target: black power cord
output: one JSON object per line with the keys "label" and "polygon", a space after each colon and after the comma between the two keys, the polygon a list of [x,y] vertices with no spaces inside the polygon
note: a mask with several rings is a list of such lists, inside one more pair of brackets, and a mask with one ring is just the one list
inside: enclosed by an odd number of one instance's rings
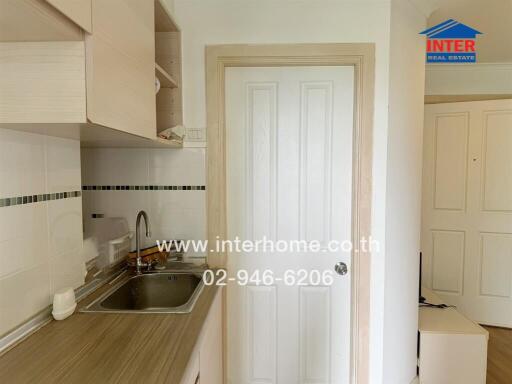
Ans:
{"label": "black power cord", "polygon": [[422,307],[436,308],[440,309],[451,308],[455,308],[457,307],[453,305],[441,304],[433,304],[425,301],[419,304],[420,307]]}

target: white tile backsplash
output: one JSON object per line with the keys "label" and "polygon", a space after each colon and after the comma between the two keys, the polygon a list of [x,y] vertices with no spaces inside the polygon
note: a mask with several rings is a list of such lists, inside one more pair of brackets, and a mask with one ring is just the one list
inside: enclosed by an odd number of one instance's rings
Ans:
{"label": "white tile backsplash", "polygon": [[205,149],[184,149],[179,151],[162,149],[149,150],[149,184],[166,185],[205,185],[206,180],[205,171]]}
{"label": "white tile backsplash", "polygon": [[47,258],[40,255],[49,255],[48,228],[48,206],[44,202],[27,205],[16,206],[12,208],[21,208],[19,215],[21,219],[21,225],[16,229],[22,240],[19,244],[21,244],[18,255],[22,263],[22,270],[28,269],[36,265],[47,263]]}
{"label": "white tile backsplash", "polygon": [[108,199],[109,205],[99,212],[102,213],[107,212],[109,217],[123,217],[127,220],[130,231],[135,231],[136,216],[140,210],[145,210],[149,215],[149,192],[143,191],[101,191],[96,197],[97,205],[95,206],[101,209],[102,201]]}
{"label": "white tile backsplash", "polygon": [[[169,239],[185,239],[204,240],[206,236],[206,190],[159,190],[137,191],[97,190],[95,191],[84,191],[83,200],[84,224],[87,230],[92,220],[91,214],[102,214],[106,217],[123,217],[127,219],[131,231],[135,231],[136,214],[141,210],[145,210],[150,218],[152,233],[151,239],[142,239],[144,245],[154,244],[156,240]],[[88,186],[115,185],[192,186],[206,186],[205,163],[205,148],[186,148],[181,150],[169,149],[82,149],[82,184]],[[190,256],[205,256],[191,251]]]}
{"label": "white tile backsplash", "polygon": [[101,148],[84,148],[82,151],[82,185],[140,185],[148,183],[148,166],[149,162],[148,155],[148,150],[144,149]]}
{"label": "white tile backsplash", "polygon": [[53,193],[57,192],[81,190],[81,173],[80,156],[76,154],[80,153],[80,141],[51,137],[46,137],[46,158],[47,176],[46,180],[47,184],[47,193]]}
{"label": "white tile backsplash", "polygon": [[0,175],[2,182],[0,182],[0,197],[9,197],[34,194],[45,192],[45,147],[44,136],[22,133],[15,131],[4,129],[0,129]]}
{"label": "white tile backsplash", "polygon": [[[65,286],[78,287],[84,283],[84,269],[80,254],[82,246],[82,202],[80,197],[71,197],[57,200],[41,201],[28,204],[0,207],[0,336],[19,325],[49,305],[52,299],[52,293],[57,289]],[[58,138],[4,129],[0,129],[0,198],[14,197],[81,190],[80,146],[78,141]]]}
{"label": "white tile backsplash", "polygon": [[50,288],[49,267],[48,263],[43,263],[4,278],[0,279],[0,313],[2,313],[0,320],[0,335],[8,332],[46,307],[50,304]]}
{"label": "white tile backsplash", "polygon": [[83,240],[82,221],[82,208],[81,199],[75,198],[71,199],[48,201],[48,226],[49,248],[51,255],[59,255],[67,252],[71,250],[81,249]]}
{"label": "white tile backsplash", "polygon": [[[57,290],[67,287],[77,288],[83,284],[84,277],[86,272],[81,249],[76,248],[69,251],[59,254],[52,255],[50,258],[50,283],[51,281],[50,292],[52,296]],[[76,283],[81,281],[81,284]]]}

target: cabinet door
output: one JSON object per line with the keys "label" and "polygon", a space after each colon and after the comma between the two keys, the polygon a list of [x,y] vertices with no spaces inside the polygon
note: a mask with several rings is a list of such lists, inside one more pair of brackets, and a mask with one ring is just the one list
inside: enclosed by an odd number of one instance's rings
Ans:
{"label": "cabinet door", "polygon": [[185,372],[180,382],[180,384],[197,384],[199,379],[199,355],[196,351],[192,356],[191,359],[188,364]]}
{"label": "cabinet door", "polygon": [[74,23],[64,16],[56,9],[47,2],[42,0],[0,0],[0,40],[3,42],[30,42],[77,41],[83,41],[83,31]]}
{"label": "cabinet door", "polygon": [[155,77],[154,2],[147,0],[92,0],[92,14],[93,34],[86,36],[87,115],[90,122],[130,133],[155,139],[156,134]]}
{"label": "cabinet door", "polygon": [[223,384],[223,348],[222,350],[223,340],[222,313],[222,299],[223,293],[220,288],[212,304],[205,327],[204,336],[201,341],[199,353],[199,369],[200,375],[199,377],[200,383],[209,384]]}
{"label": "cabinet door", "polygon": [[14,42],[0,43],[0,124],[17,123],[27,123],[31,124],[44,123],[86,123],[86,115],[85,68],[84,69],[85,52],[83,42],[77,41],[51,41],[49,42]]}
{"label": "cabinet door", "polygon": [[45,0],[74,22],[87,32],[92,33],[92,8],[91,4],[92,0]]}

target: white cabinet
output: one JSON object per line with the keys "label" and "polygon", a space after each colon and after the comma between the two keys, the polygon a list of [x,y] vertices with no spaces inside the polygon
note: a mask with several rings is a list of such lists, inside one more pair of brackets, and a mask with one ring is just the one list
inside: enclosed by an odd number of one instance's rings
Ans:
{"label": "white cabinet", "polygon": [[223,370],[222,347],[223,343],[222,312],[222,289],[220,288],[210,310],[204,330],[204,335],[200,341],[199,354],[199,373],[200,383],[205,384],[222,384],[223,378]]}
{"label": "white cabinet", "polygon": [[223,352],[222,299],[223,294],[221,286],[219,287],[214,300],[210,308],[209,312],[198,341],[188,365],[185,373],[180,384],[223,384]]}
{"label": "white cabinet", "polygon": [[[419,313],[419,378],[420,384],[485,384],[486,380],[487,354],[488,332],[477,324],[466,318],[454,308],[439,309],[435,308],[421,307]],[[428,303],[439,304],[443,302],[430,290],[423,288],[422,293]]]}
{"label": "white cabinet", "polygon": [[189,362],[187,366],[186,372],[185,372],[180,384],[197,384],[199,381],[199,374],[200,370],[199,365],[199,352],[195,351]]}

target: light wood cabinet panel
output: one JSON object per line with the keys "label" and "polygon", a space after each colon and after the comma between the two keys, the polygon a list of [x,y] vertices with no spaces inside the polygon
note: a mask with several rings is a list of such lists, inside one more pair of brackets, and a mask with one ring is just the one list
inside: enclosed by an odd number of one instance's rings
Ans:
{"label": "light wood cabinet panel", "polygon": [[[62,14],[44,0],[0,0],[0,40],[4,42],[14,42],[55,41],[83,41],[83,31],[74,23],[68,19],[62,16]],[[57,0],[60,2],[66,2],[69,0]]]}
{"label": "light wood cabinet panel", "polygon": [[70,19],[86,31],[92,34],[92,8],[91,4],[92,0],[45,0]]}
{"label": "light wood cabinet panel", "polygon": [[200,336],[193,353],[189,361],[185,372],[179,384],[223,384],[223,337],[222,306],[223,292],[220,286],[210,307],[208,315],[204,323]]}
{"label": "light wood cabinet panel", "polygon": [[87,102],[87,116],[91,122],[138,135],[154,139],[156,134],[155,75],[154,5],[153,1],[127,0],[93,0],[92,7],[93,11],[92,16],[94,34],[86,36]]}
{"label": "light wood cabinet panel", "polygon": [[[61,137],[80,139],[85,146],[114,146],[175,148],[183,146],[179,140],[167,140],[157,137],[157,120],[160,130],[182,124],[181,77],[181,35],[163,0],[0,0],[0,125],[15,129]],[[155,75],[159,77],[162,88],[155,97]]]}
{"label": "light wood cabinet panel", "polygon": [[42,42],[24,43],[12,42],[10,43],[0,43],[0,123],[86,123],[86,118],[84,46],[84,42]]}
{"label": "light wood cabinet panel", "polygon": [[204,331],[204,336],[200,342],[199,357],[199,382],[205,384],[222,384],[223,380],[223,364],[222,355],[223,357],[222,346],[223,341],[222,332],[222,290],[219,291],[212,305]]}
{"label": "light wood cabinet panel", "polygon": [[188,363],[186,370],[180,382],[180,384],[197,384],[198,380],[199,372],[199,355],[196,351],[192,356]]}

